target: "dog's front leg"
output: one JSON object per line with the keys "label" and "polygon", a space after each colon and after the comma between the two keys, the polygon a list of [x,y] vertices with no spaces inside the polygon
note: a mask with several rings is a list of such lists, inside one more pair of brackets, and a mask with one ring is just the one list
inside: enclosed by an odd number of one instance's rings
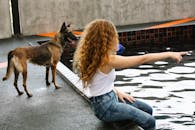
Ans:
{"label": "dog's front leg", "polygon": [[57,85],[56,80],[56,65],[52,65],[51,67],[52,73],[52,82],[53,82],[56,89],[57,89],[61,88]]}
{"label": "dog's front leg", "polygon": [[46,75],[45,79],[46,81],[46,85],[49,86],[50,85],[49,80],[49,71],[50,67],[46,67]]}

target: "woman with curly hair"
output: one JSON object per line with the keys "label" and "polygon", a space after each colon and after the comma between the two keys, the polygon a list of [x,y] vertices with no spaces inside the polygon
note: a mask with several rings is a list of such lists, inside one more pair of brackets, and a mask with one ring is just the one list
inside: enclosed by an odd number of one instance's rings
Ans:
{"label": "woman with curly hair", "polygon": [[152,107],[145,103],[134,98],[130,95],[121,91],[117,90],[114,86],[115,74],[115,69],[127,68],[137,66],[145,63],[152,62],[165,59],[170,58],[179,62],[181,61],[182,57],[187,52],[168,52],[154,53],[136,56],[122,56],[116,55],[118,48],[118,35],[114,24],[110,21],[103,19],[96,19],[87,25],[80,40],[74,55],[73,63],[73,67],[74,71],[78,74],[83,83],[83,88],[89,88],[90,93],[92,97],[90,99],[92,108],[96,116],[101,120],[107,122],[119,121],[128,120],[134,122],[145,130],[155,130],[155,119],[152,115]]}

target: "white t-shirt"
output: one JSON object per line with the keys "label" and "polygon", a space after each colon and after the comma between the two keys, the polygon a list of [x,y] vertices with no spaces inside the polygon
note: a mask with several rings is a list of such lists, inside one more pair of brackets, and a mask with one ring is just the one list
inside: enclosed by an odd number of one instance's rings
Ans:
{"label": "white t-shirt", "polygon": [[88,84],[89,91],[92,97],[93,96],[99,96],[107,93],[111,91],[112,89],[113,91],[114,85],[114,81],[116,77],[115,73],[115,69],[113,69],[107,74],[106,74],[102,72],[98,69],[98,70],[92,79],[89,85]]}

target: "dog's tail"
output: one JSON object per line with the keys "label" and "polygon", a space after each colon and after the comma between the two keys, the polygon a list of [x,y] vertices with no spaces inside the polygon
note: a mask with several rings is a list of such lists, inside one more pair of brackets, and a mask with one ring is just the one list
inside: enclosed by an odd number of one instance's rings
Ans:
{"label": "dog's tail", "polygon": [[14,64],[12,60],[13,56],[13,51],[10,51],[8,54],[8,58],[7,56],[8,60],[8,64],[7,69],[6,76],[2,79],[3,81],[8,79],[12,73],[14,69]]}

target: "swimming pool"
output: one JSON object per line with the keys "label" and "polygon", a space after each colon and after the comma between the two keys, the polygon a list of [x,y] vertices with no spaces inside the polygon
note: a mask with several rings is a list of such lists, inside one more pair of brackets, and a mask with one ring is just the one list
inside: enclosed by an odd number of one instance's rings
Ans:
{"label": "swimming pool", "polygon": [[[155,63],[141,65],[133,68],[125,69],[116,71],[117,77],[115,82],[115,86],[116,86],[123,91],[130,93],[136,98],[148,103],[153,107],[154,111],[154,115],[157,120],[157,129],[170,130],[194,130],[195,128],[195,68],[195,50],[190,50],[190,53],[186,56],[184,56],[182,62],[178,64],[170,60],[154,62]],[[136,52],[139,54],[143,54],[145,52]]]}
{"label": "swimming pool", "polygon": [[[195,26],[191,25],[186,25],[188,26],[183,26],[167,28],[163,28],[147,30],[140,30],[130,31],[126,30],[122,32],[119,32],[119,39],[120,41],[126,49],[122,55],[142,55],[148,53],[167,51],[189,51],[188,55],[183,57],[182,62],[178,64],[171,60],[161,61],[155,62],[150,64],[146,64],[131,68],[116,71],[117,75],[115,82],[115,86],[124,91],[130,93],[136,98],[148,103],[153,107],[154,111],[154,115],[157,121],[157,129],[162,130],[194,130],[195,128],[195,72],[195,41],[194,37],[195,31]],[[64,51],[61,61],[68,67],[72,70],[72,58],[74,53],[74,49],[70,48]]]}

